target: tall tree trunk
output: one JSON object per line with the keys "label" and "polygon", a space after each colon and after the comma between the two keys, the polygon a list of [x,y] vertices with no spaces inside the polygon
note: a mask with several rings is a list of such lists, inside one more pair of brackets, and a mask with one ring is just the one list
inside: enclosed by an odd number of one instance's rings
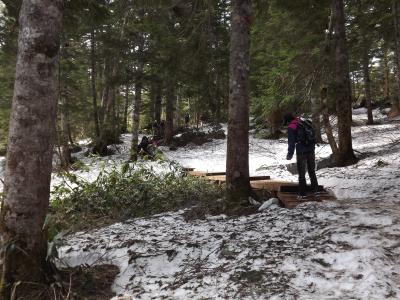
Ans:
{"label": "tall tree trunk", "polygon": [[68,127],[68,139],[70,144],[73,145],[74,145],[74,141],[72,136],[71,125],[69,119],[67,123]]}
{"label": "tall tree trunk", "polygon": [[328,88],[325,87],[321,88],[321,96],[322,110],[323,122],[325,130],[326,135],[334,157],[335,161],[337,161],[339,156],[339,150],[336,142],[334,137],[332,127],[329,118],[329,109],[328,100],[327,89]]}
{"label": "tall tree trunk", "polygon": [[166,114],[165,131],[164,140],[167,145],[171,143],[172,141],[174,130],[174,112],[175,90],[175,80],[171,78],[168,81],[166,89]]}
{"label": "tall tree trunk", "polygon": [[353,99],[357,99],[356,94],[356,88],[355,79],[355,75],[353,75],[353,77],[352,75],[350,79],[351,81],[351,85],[352,97]]}
{"label": "tall tree trunk", "polygon": [[162,82],[159,80],[156,81],[155,91],[155,95],[154,112],[154,118],[157,123],[160,124],[161,120],[162,101]]}
{"label": "tall tree trunk", "polygon": [[109,70],[110,63],[109,59],[105,59],[104,73],[103,77],[105,81],[102,88],[101,99],[101,109],[100,120],[99,135],[97,139],[94,147],[93,152],[102,155],[107,155],[107,147],[109,138],[108,138],[110,130],[109,131],[110,123],[110,116],[111,110],[110,103],[111,105],[110,97]]}
{"label": "tall tree trunk", "polygon": [[[67,50],[63,47],[60,47],[59,61],[58,65],[59,69],[59,75],[58,73],[59,81],[59,110],[58,110],[60,118],[60,131],[59,135],[60,155],[60,164],[62,168],[68,168],[73,161],[72,158],[71,153],[68,142],[69,142],[69,132],[68,109],[67,98],[64,94],[63,81],[61,65],[61,60],[63,59],[65,50]],[[63,41],[60,43],[63,44]]]}
{"label": "tall tree trunk", "polygon": [[125,98],[124,105],[123,120],[122,124],[121,133],[125,133],[127,132],[128,124],[128,116],[129,98],[129,85],[127,84],[125,88]]}
{"label": "tall tree trunk", "polygon": [[113,87],[111,91],[112,91],[111,98],[112,96],[111,104],[112,102],[112,111],[110,115],[111,117],[111,127],[110,125],[111,133],[110,137],[111,139],[107,142],[110,144],[117,143],[119,139],[120,134],[119,121],[119,104],[117,94],[119,94],[119,89],[114,87]]}
{"label": "tall tree trunk", "polygon": [[[335,162],[338,162],[339,152],[338,147],[334,137],[332,127],[329,119],[330,113],[329,109],[328,88],[325,86],[329,86],[332,88],[330,72],[331,67],[330,60],[333,54],[333,44],[334,20],[334,10],[332,5],[329,19],[329,23],[328,28],[325,39],[324,55],[323,60],[324,62],[322,76],[322,83],[320,90],[320,100],[322,116],[322,121],[329,144],[332,151]],[[353,76],[353,82],[355,82],[355,76]]]}
{"label": "tall tree trunk", "polygon": [[10,299],[10,294],[14,284],[18,284],[16,299],[22,298],[31,299],[24,292],[35,284],[40,285],[46,283],[48,272],[48,266],[46,261],[47,247],[47,235],[43,227],[48,210],[52,164],[53,149],[55,134],[57,99],[59,95],[58,74],[58,64],[63,5],[63,0],[23,0],[20,12],[19,24],[18,53],[12,110],[9,132],[7,158],[5,174],[4,198],[1,210],[0,223],[1,237],[3,244],[2,258],[3,266],[2,274],[1,299]]}
{"label": "tall tree trunk", "polygon": [[393,3],[393,9],[395,33],[395,54],[396,76],[396,80],[398,88],[398,90],[397,97],[392,97],[392,106],[390,114],[393,116],[399,115],[400,111],[400,77],[400,34],[399,9],[399,5],[398,0],[394,0]]}
{"label": "tall tree trunk", "polygon": [[[138,139],[140,122],[140,118],[142,99],[143,78],[144,64],[145,64],[144,59],[143,53],[145,44],[145,39],[143,35],[140,35],[138,49],[137,53],[139,58],[137,70],[136,74],[135,91],[135,99],[133,117],[132,133],[131,150],[131,160],[136,161],[138,157],[137,147],[138,143]],[[139,17],[143,17],[145,11],[141,10],[139,12]]]}
{"label": "tall tree trunk", "polygon": [[175,112],[176,117],[175,128],[179,128],[181,121],[181,99],[180,90],[179,87],[177,92],[176,99],[176,114]]}
{"label": "tall tree trunk", "polygon": [[234,0],[230,3],[232,8],[230,50],[230,86],[228,127],[227,150],[226,173],[226,178],[227,198],[229,205],[234,205],[242,200],[247,199],[250,193],[249,172],[249,98],[250,38],[251,16],[251,0]]}
{"label": "tall tree trunk", "polygon": [[98,111],[99,115],[98,117],[99,119],[100,133],[102,128],[104,120],[104,112],[106,104],[106,100],[108,92],[108,89],[106,89],[107,85],[106,83],[108,80],[108,75],[110,72],[110,66],[109,59],[106,57],[104,60],[103,64],[101,67],[101,71],[99,74],[99,81],[100,101],[100,106]]}
{"label": "tall tree trunk", "polygon": [[385,48],[384,52],[383,63],[384,82],[384,93],[385,101],[388,101],[390,98],[390,72],[388,60],[388,52]]}
{"label": "tall tree trunk", "polygon": [[154,120],[155,110],[155,96],[156,94],[155,89],[155,85],[154,81],[150,83],[149,101],[149,109],[148,113],[150,120],[150,124],[154,125],[153,124],[155,119]]}
{"label": "tall tree trunk", "polygon": [[371,88],[370,72],[369,65],[370,60],[368,51],[369,51],[368,45],[366,40],[364,36],[363,59],[363,70],[364,84],[365,100],[366,98],[367,114],[368,119],[367,121],[367,125],[370,125],[374,123],[373,119],[372,110]]}
{"label": "tall tree trunk", "polygon": [[69,139],[69,133],[68,114],[68,110],[67,99],[62,94],[60,95],[61,99],[61,104],[59,108],[60,118],[60,135],[61,157],[61,167],[66,168],[68,168],[73,161],[71,154],[70,148],[68,143]]}
{"label": "tall tree trunk", "polygon": [[323,142],[321,134],[321,103],[318,99],[317,97],[313,96],[312,95],[311,102],[312,108],[311,106],[312,114],[312,121],[314,125],[316,133],[316,141],[317,143],[321,143]]}
{"label": "tall tree trunk", "polygon": [[352,144],[351,128],[352,120],[352,109],[351,86],[349,75],[349,67],[347,47],[345,27],[345,20],[343,0],[332,0],[332,6],[334,14],[334,27],[335,49],[335,85],[336,103],[338,119],[339,156],[337,163],[342,166],[351,164],[355,162],[356,158],[353,151]]}
{"label": "tall tree trunk", "polygon": [[[96,142],[93,152],[103,155],[107,155],[107,145],[118,142],[119,134],[119,127],[116,121],[116,106],[115,108],[116,90],[113,81],[118,73],[119,63],[119,59],[122,54],[120,50],[117,54],[112,57],[106,57],[105,61],[104,76],[104,84],[102,96],[102,121],[99,139]],[[119,40],[123,40],[125,35],[125,28],[129,12],[128,8],[124,15]]]}
{"label": "tall tree trunk", "polygon": [[[142,97],[142,78],[140,74],[136,79],[135,88],[134,109],[133,114],[132,133],[131,154],[130,160],[135,161],[136,161],[138,157],[137,149],[138,141],[139,130],[140,120],[140,116]],[[143,69],[141,66],[141,71],[142,73]]]}
{"label": "tall tree trunk", "polygon": [[108,117],[109,112],[111,111],[110,104],[110,92],[111,88],[110,84],[111,78],[110,79],[111,73],[111,67],[112,63],[110,58],[106,58],[105,61],[103,77],[103,81],[104,81],[101,93],[101,112],[102,110],[101,119],[101,127],[102,125],[101,131],[102,131],[106,121]]}
{"label": "tall tree trunk", "polygon": [[97,100],[96,79],[97,74],[96,69],[96,63],[95,42],[95,31],[92,27],[91,36],[91,53],[90,57],[91,61],[91,85],[92,93],[93,119],[95,127],[95,133],[96,139],[99,139],[100,135],[99,116],[98,111]]}
{"label": "tall tree trunk", "polygon": [[216,90],[215,95],[215,111],[214,118],[216,123],[220,122],[221,120],[221,105],[219,85],[220,84],[218,70],[215,73]]}

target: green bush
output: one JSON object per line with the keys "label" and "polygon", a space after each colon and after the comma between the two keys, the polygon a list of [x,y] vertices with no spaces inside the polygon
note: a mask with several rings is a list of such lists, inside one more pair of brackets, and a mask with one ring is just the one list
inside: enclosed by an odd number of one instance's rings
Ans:
{"label": "green bush", "polygon": [[71,229],[74,231],[112,223],[118,221],[122,221],[130,218],[148,216],[159,213],[178,209],[215,200],[223,196],[222,188],[203,179],[186,176],[174,165],[170,165],[170,171],[161,175],[156,173],[153,169],[140,168],[136,169],[135,165],[126,164],[121,168],[114,167],[109,171],[102,171],[95,181],[91,182],[81,179],[71,173],[65,174],[65,182],[54,188],[50,209],[50,235],[54,235],[61,230]]}

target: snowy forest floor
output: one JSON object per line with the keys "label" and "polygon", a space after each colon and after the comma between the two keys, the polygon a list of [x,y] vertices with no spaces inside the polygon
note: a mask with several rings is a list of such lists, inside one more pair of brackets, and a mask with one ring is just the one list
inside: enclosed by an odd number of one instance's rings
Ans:
{"label": "snowy forest floor", "polygon": [[[211,216],[203,220],[184,221],[183,211],[166,213],[146,218],[135,219],[87,232],[79,232],[66,238],[64,245],[59,248],[60,258],[65,265],[72,266],[83,264],[113,264],[121,269],[113,285],[114,293],[137,299],[314,299],[400,299],[400,122],[387,120],[379,111],[373,112],[380,124],[365,127],[365,110],[355,110],[353,118],[357,126],[353,127],[354,147],[363,158],[355,165],[344,168],[321,169],[317,173],[320,183],[333,190],[339,199],[335,202],[306,203],[293,210],[272,206],[269,210],[248,216],[233,218],[223,216]],[[297,177],[287,171],[285,158],[287,147],[285,138],[277,141],[263,140],[250,137],[250,171],[252,175],[269,175],[274,178],[297,181]],[[193,167],[205,171],[225,171],[226,140],[216,140],[201,146],[189,146],[173,151],[163,148],[166,158],[179,162],[182,166]],[[118,151],[113,157],[92,159],[77,154],[83,162],[90,166],[90,170],[76,172],[79,176],[89,179],[96,177],[102,165],[123,163],[129,155],[129,135],[123,135],[124,144],[115,146]],[[330,156],[329,146],[324,145],[316,149],[318,159]],[[54,174],[52,185],[61,181]]]}

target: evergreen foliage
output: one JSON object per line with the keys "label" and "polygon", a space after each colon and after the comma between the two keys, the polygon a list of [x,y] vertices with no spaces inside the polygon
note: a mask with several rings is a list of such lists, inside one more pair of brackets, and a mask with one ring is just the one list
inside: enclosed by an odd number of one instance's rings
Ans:
{"label": "evergreen foliage", "polygon": [[[212,121],[224,121],[227,117],[230,15],[229,2],[224,0],[212,1],[106,1],[81,0],[64,2],[66,13],[61,51],[60,82],[62,89],[59,110],[67,115],[69,141],[89,136],[95,143],[100,137],[95,131],[97,121],[105,144],[117,141],[119,133],[131,130],[131,120],[129,116],[133,110],[134,86],[138,80],[143,81],[140,129],[144,129],[156,119],[165,119],[165,98],[169,92],[176,100],[174,107],[175,128],[180,127],[184,114],[189,113],[193,123],[198,123],[201,118]],[[252,26],[251,77],[251,113],[260,127],[269,126],[273,133],[279,130],[282,111],[310,112],[312,98],[319,98],[321,87],[329,87],[332,81],[333,67],[332,52],[326,52],[330,10],[330,1],[281,1],[255,1]],[[372,103],[390,103],[391,99],[398,97],[395,76],[395,36],[392,1],[387,0],[374,3],[363,0],[346,1],[347,28],[353,96],[355,105],[363,105],[366,91],[364,83],[365,57],[369,57],[370,84]],[[14,78],[18,11],[21,3],[17,1],[4,1],[0,23],[0,153],[4,152]],[[145,46],[142,52],[137,51],[141,35],[145,38]],[[333,90],[328,89],[331,101],[335,98]],[[143,74],[137,71],[140,65],[144,65]],[[334,105],[330,105],[330,112],[335,113]],[[158,104],[156,98],[164,100]],[[93,42],[94,52],[90,51]]]}

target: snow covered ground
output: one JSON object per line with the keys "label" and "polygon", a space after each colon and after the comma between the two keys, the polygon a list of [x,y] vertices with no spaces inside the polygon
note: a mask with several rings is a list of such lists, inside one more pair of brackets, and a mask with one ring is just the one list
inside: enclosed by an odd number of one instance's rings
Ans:
{"label": "snow covered ground", "polygon": [[400,226],[400,213],[398,200],[379,199],[383,202],[378,207],[375,201],[345,200],[338,203],[322,204],[305,204],[297,209],[289,210],[276,207],[265,212],[246,217],[230,219],[222,216],[189,222],[185,222],[181,212],[164,214],[148,218],[137,219],[86,233],[79,233],[70,238],[65,246],[61,248],[61,257],[70,264],[76,265],[84,263],[112,263],[120,267],[121,272],[114,283],[114,290],[118,293],[131,295],[133,299],[400,299],[400,252],[399,248]]}
{"label": "snow covered ground", "polygon": [[[270,210],[246,217],[230,218],[223,216],[210,217],[205,220],[185,221],[183,211],[167,213],[147,218],[135,219],[96,230],[77,233],[67,238],[64,245],[59,249],[62,261],[67,265],[113,263],[121,270],[113,286],[116,294],[125,294],[134,299],[355,299],[400,299],[400,122],[389,122],[380,112],[374,111],[375,116],[382,123],[377,125],[353,127],[354,149],[364,158],[355,165],[344,168],[321,169],[317,173],[320,183],[334,190],[340,200],[327,203],[306,203],[291,211],[273,205]],[[286,139],[272,142],[251,137],[250,142],[250,174],[265,174],[277,178],[292,180],[298,179],[287,171],[285,158],[287,149]],[[206,171],[225,171],[225,158],[226,140],[217,140],[202,146],[190,146],[173,151],[164,148],[166,158],[180,162],[184,166]],[[96,177],[102,165],[118,164],[128,159],[129,135],[124,135],[124,144],[117,146],[117,154],[109,158],[95,159],[79,156],[90,167],[90,171],[80,171],[78,175],[88,179]],[[354,122],[360,124],[366,120],[365,110],[354,110]],[[315,150],[319,159],[330,155],[329,146],[324,145]],[[60,179],[53,177],[53,184]]]}

